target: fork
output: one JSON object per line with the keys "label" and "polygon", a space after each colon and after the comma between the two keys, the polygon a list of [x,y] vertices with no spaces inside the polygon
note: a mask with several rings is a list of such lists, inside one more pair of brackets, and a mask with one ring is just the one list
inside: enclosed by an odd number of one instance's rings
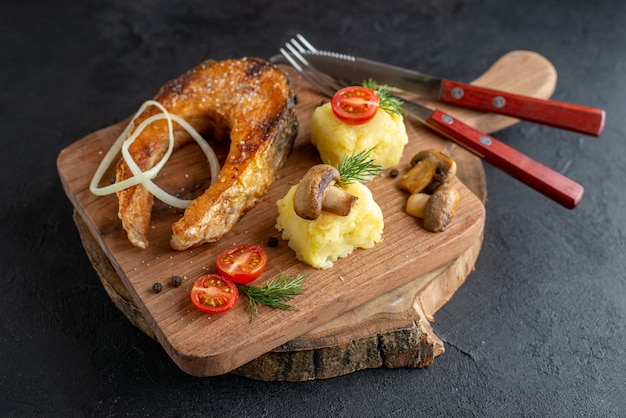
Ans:
{"label": "fork", "polygon": [[[525,184],[568,209],[574,209],[582,199],[585,190],[580,184],[501,142],[495,138],[468,125],[441,110],[433,109],[417,103],[402,99],[404,114],[425,125],[436,133],[456,143],[490,164]],[[324,95],[332,97],[336,91],[349,84],[330,76],[317,69],[306,60],[302,53],[318,51],[301,35],[297,35],[297,39],[293,38],[280,49],[281,54],[271,58],[271,62],[280,62],[283,58]]]}

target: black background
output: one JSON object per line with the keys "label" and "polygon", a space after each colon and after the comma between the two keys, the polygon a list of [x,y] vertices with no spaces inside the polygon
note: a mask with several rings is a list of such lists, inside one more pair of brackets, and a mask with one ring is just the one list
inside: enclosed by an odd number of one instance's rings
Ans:
{"label": "black background", "polygon": [[[623,416],[626,375],[626,193],[625,189],[626,37],[626,3],[607,0],[587,1],[441,0],[380,2],[233,0],[227,2],[122,0],[116,1],[4,0],[0,5],[0,235],[0,415],[5,416],[444,416]],[[85,254],[71,217],[72,207],[64,194],[56,170],[56,157],[63,148],[93,131],[126,118],[163,83],[205,59],[274,55],[283,43],[299,31],[320,47],[351,53],[464,81],[476,78],[504,53],[516,49],[535,50],[553,62],[560,76],[553,98],[607,109],[607,124],[600,139],[524,122],[495,134],[499,139],[585,185],[586,195],[579,207],[569,212],[490,166],[485,166],[489,193],[484,245],[474,273],[436,316],[435,331],[445,342],[446,352],[427,369],[373,369],[333,379],[300,383],[260,382],[232,375],[196,379],[180,371],[159,345],[131,325],[109,300]]]}

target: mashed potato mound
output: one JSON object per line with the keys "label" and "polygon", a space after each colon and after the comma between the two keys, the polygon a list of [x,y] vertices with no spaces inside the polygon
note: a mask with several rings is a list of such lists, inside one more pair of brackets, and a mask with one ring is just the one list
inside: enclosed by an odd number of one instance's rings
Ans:
{"label": "mashed potato mound", "polygon": [[312,115],[311,128],[311,143],[316,146],[323,162],[332,165],[337,166],[339,162],[344,156],[358,153],[372,149],[370,156],[374,161],[384,169],[397,165],[402,155],[405,145],[409,142],[402,114],[391,114],[379,109],[373,119],[366,123],[358,125],[350,125],[340,121],[334,114],[329,102],[316,108]]}
{"label": "mashed potato mound", "polygon": [[358,197],[349,215],[345,216],[340,216],[324,211],[316,220],[306,220],[298,216],[294,211],[293,204],[294,195],[298,185],[294,185],[283,198],[277,201],[279,215],[276,222],[276,228],[282,232],[282,238],[289,241],[289,245],[295,252],[298,259],[314,267],[323,269],[330,268],[337,259],[348,256],[356,248],[371,248],[377,243],[382,241],[382,236],[384,225],[382,211],[375,201],[369,189],[361,183],[353,183],[343,187],[346,191]]}

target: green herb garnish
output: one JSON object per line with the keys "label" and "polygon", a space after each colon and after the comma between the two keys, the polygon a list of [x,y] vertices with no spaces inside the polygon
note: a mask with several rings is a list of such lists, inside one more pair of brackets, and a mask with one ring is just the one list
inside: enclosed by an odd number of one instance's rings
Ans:
{"label": "green herb garnish", "polygon": [[258,305],[260,304],[275,308],[287,310],[294,309],[292,306],[285,303],[287,301],[302,293],[301,287],[308,275],[299,274],[293,278],[280,273],[271,279],[262,287],[258,287],[250,285],[238,285],[239,291],[248,297],[248,304],[245,309],[250,314],[250,323],[256,315],[258,317]]}
{"label": "green herb garnish", "polygon": [[369,157],[373,149],[371,148],[361,152],[342,157],[337,167],[336,167],[340,175],[340,180],[335,184],[338,186],[343,186],[355,182],[359,182],[363,183],[368,181],[377,175],[383,168],[379,165],[374,163],[374,160]]}
{"label": "green herb garnish", "polygon": [[362,86],[370,89],[375,91],[379,98],[379,108],[390,114],[402,114],[402,106],[403,102],[397,97],[392,95],[390,88],[386,85],[378,85],[373,79],[369,79],[363,82]]}

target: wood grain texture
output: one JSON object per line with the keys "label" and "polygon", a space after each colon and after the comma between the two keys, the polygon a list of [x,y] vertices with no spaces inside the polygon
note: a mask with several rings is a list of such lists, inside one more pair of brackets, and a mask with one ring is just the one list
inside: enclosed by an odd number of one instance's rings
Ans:
{"label": "wood grain texture", "polygon": [[[98,198],[90,194],[86,187],[103,154],[121,129],[121,125],[110,127],[87,136],[61,152],[58,167],[66,193],[75,206],[77,217],[94,240],[110,268],[120,279],[141,322],[140,328],[151,330],[173,360],[186,372],[196,375],[211,375],[229,372],[237,368],[244,373],[250,362],[273,349],[298,352],[301,357],[315,357],[318,362],[326,353],[316,352],[316,347],[349,344],[370,347],[373,339],[388,353],[382,363],[390,367],[427,365],[443,348],[430,328],[429,321],[436,310],[449,299],[471,270],[480,248],[484,215],[481,199],[459,183],[462,198],[457,217],[450,230],[442,234],[427,234],[414,219],[404,216],[402,209],[406,196],[396,189],[393,179],[383,176],[369,184],[381,206],[386,220],[385,241],[373,249],[356,252],[328,271],[318,271],[297,262],[285,242],[271,252],[272,263],[265,278],[279,271],[289,274],[308,272],[312,274],[306,283],[306,293],[292,301],[299,311],[275,311],[264,308],[251,327],[246,313],[237,309],[219,317],[202,315],[191,307],[188,296],[189,284],[193,278],[212,269],[217,254],[224,248],[238,242],[255,242],[263,244],[267,237],[277,235],[273,227],[276,214],[274,202],[319,158],[308,142],[308,115],[321,99],[299,76],[292,75],[295,91],[299,95],[298,114],[301,123],[300,134],[293,152],[275,184],[258,206],[247,214],[223,242],[180,253],[168,250],[169,226],[180,214],[161,205],[156,206],[151,249],[142,251],[128,245],[116,215],[115,197]],[[416,281],[428,292],[416,292],[417,297],[403,308],[402,330],[384,344],[386,333],[379,334],[380,325],[365,326],[357,330],[364,338],[346,339],[346,326],[320,328],[366,303]],[[515,51],[496,63],[481,79],[494,88],[508,87],[521,93],[548,98],[556,82],[556,74],[548,61],[534,53]],[[184,192],[193,197],[207,180],[199,150],[189,147],[178,152],[159,179],[165,187],[180,187],[181,182],[189,187]],[[405,151],[405,161],[421,148],[436,146],[453,154],[454,146],[416,125],[406,124],[411,140]],[[491,132],[515,123],[514,119],[459,109],[445,109],[472,126]],[[157,295],[150,291],[153,281],[166,282],[173,273],[186,279],[182,288],[167,288]],[[466,253],[465,269],[455,269],[455,280],[448,280],[446,274],[439,274]],[[333,376],[314,370],[310,376],[300,373],[292,377],[282,375],[282,380],[301,380]],[[360,367],[357,354],[348,363],[350,371],[365,367],[379,367],[367,361]],[[273,379],[282,373],[260,373],[257,378]],[[392,323],[383,316],[370,323]],[[214,335],[220,335],[221,345],[214,344]],[[404,344],[398,344],[400,334],[407,336]],[[434,280],[421,280],[427,275],[434,275]]]}
{"label": "wood grain texture", "polygon": [[[444,352],[444,345],[429,326],[434,314],[454,293],[473,269],[482,244],[482,238],[450,264],[428,273],[345,314],[256,358],[236,369],[232,373],[259,380],[272,381],[301,381],[335,377],[368,368],[387,367],[391,368],[408,367],[424,367],[430,365],[436,357]],[[134,303],[127,289],[81,217],[74,210],[74,218],[86,252],[106,291],[118,309],[137,327],[149,336],[155,338],[154,332]],[[486,185],[483,167],[479,159],[460,148],[454,148],[452,155],[459,165],[457,175],[470,190],[484,202],[486,198]]]}

